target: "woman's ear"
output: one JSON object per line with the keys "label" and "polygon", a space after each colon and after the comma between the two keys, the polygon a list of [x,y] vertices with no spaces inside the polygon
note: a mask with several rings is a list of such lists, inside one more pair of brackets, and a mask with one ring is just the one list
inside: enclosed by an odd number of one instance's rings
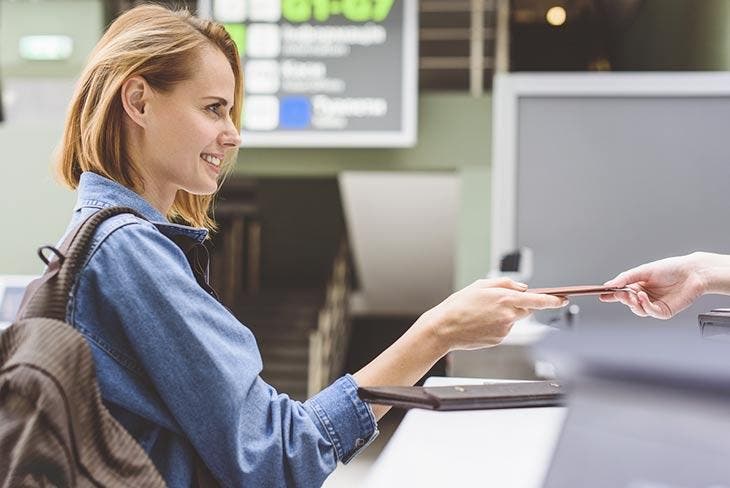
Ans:
{"label": "woman's ear", "polygon": [[125,111],[132,121],[142,127],[146,127],[148,111],[147,108],[151,94],[151,88],[145,79],[141,76],[133,76],[125,81],[122,86],[121,91],[122,104]]}

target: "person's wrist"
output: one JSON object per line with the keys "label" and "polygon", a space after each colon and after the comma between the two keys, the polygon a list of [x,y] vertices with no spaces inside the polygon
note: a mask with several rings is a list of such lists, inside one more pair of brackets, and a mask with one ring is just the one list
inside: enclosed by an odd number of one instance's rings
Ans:
{"label": "person's wrist", "polygon": [[447,354],[452,349],[445,331],[445,324],[446,320],[443,314],[436,309],[432,309],[423,313],[415,323],[411,329],[414,333],[418,334],[418,344],[428,350],[439,359]]}
{"label": "person's wrist", "polygon": [[726,294],[730,294],[730,256],[705,252],[695,252],[690,255],[691,261],[700,282],[700,288],[701,294],[711,294],[715,293]]}

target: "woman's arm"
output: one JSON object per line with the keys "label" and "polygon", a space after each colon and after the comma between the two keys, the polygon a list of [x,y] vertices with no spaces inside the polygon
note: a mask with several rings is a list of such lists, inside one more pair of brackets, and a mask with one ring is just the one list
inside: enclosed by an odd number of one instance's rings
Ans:
{"label": "woman's arm", "polygon": [[[489,347],[499,344],[509,331],[515,321],[528,315],[532,309],[559,308],[568,302],[562,298],[524,292],[525,286],[506,279],[480,280],[449,297],[440,304],[423,314],[406,333],[370,363],[353,376],[359,386],[391,385],[412,385],[428,371],[439,359],[452,350]],[[373,412],[377,419],[381,418],[391,407],[374,405]]]}

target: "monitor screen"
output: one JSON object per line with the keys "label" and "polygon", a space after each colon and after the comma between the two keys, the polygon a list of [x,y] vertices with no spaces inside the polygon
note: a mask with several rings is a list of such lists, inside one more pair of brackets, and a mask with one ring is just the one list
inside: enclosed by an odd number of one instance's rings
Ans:
{"label": "monitor screen", "polygon": [[21,303],[26,288],[22,286],[9,286],[4,289],[4,293],[0,297],[0,323],[5,322],[11,322],[14,320]]}

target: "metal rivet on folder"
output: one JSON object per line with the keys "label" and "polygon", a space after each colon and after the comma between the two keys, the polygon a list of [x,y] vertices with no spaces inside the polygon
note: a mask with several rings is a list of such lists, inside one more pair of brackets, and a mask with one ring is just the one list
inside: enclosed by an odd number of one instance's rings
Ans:
{"label": "metal rivet on folder", "polygon": [[461,392],[465,392],[465,389],[462,387],[460,386],[456,386],[454,387],[456,391]]}
{"label": "metal rivet on folder", "polygon": [[558,388],[560,387],[560,385],[556,383],[550,383],[549,385],[553,387]]}

